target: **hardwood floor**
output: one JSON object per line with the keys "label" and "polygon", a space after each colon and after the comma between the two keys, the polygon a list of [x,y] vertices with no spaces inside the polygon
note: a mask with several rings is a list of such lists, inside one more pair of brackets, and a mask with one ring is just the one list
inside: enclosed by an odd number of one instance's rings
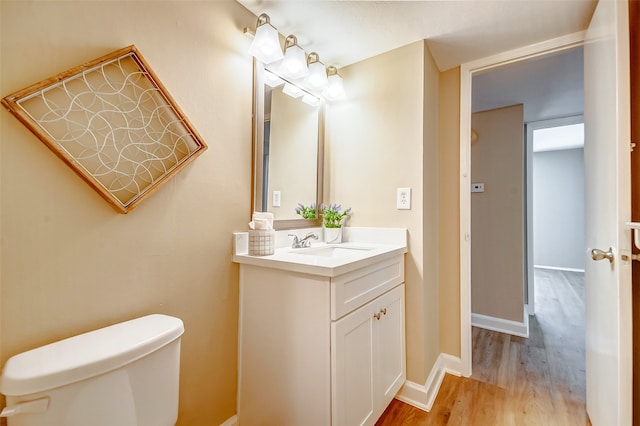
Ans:
{"label": "hardwood floor", "polygon": [[558,425],[590,425],[585,408],[584,294],[583,273],[536,269],[536,317],[530,317],[530,337],[527,339],[473,327],[473,375],[468,378],[446,375],[432,409],[428,413],[394,399],[375,426],[422,425]]}

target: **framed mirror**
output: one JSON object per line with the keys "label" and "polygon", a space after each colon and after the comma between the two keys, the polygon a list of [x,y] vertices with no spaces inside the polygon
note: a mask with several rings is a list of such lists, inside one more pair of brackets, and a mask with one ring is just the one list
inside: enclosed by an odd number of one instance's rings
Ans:
{"label": "framed mirror", "polygon": [[[303,101],[304,95],[313,96],[299,85],[280,76],[277,69],[266,67],[254,58],[253,141],[253,188],[252,211],[267,211],[274,214],[274,229],[288,229],[320,226],[321,222],[318,216],[314,219],[302,219],[295,210],[299,203],[308,206],[312,204],[319,206],[322,202],[324,135],[324,105],[319,97],[314,105]],[[302,95],[295,92],[302,89]],[[274,77],[280,81],[273,82]]]}

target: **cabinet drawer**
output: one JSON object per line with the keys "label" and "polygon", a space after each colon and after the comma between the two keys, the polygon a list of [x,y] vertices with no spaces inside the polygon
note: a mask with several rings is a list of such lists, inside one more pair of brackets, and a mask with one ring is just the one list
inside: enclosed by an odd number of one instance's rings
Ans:
{"label": "cabinet drawer", "polygon": [[331,279],[331,319],[335,320],[339,318],[370,301],[397,285],[404,281],[404,256],[399,256],[381,262],[377,264],[360,269],[335,277]]}

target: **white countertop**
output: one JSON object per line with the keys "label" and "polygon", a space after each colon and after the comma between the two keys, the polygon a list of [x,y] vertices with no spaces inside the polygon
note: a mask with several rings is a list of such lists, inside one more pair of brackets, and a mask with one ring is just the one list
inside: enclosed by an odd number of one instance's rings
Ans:
{"label": "white countertop", "polygon": [[[407,253],[407,231],[403,228],[348,228],[344,227],[344,242],[340,244],[332,244],[328,245],[323,242],[312,241],[311,247],[294,249],[282,244],[291,242],[280,236],[276,238],[277,244],[274,254],[266,256],[250,256],[247,249],[248,233],[234,233],[234,244],[233,261],[237,263],[285,270],[302,273],[332,277],[374,264],[382,260]],[[282,231],[276,233],[303,235],[311,231],[318,232],[320,239],[323,231],[319,228]]]}

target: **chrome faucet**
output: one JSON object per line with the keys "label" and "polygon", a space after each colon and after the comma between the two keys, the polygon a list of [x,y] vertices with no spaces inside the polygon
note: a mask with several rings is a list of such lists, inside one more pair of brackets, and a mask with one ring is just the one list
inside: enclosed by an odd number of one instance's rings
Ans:
{"label": "chrome faucet", "polygon": [[288,234],[288,236],[293,237],[292,246],[292,248],[301,248],[310,247],[311,243],[310,239],[314,239],[317,240],[319,236],[315,233],[311,232],[304,237],[300,239],[299,239],[297,235],[292,234]]}

